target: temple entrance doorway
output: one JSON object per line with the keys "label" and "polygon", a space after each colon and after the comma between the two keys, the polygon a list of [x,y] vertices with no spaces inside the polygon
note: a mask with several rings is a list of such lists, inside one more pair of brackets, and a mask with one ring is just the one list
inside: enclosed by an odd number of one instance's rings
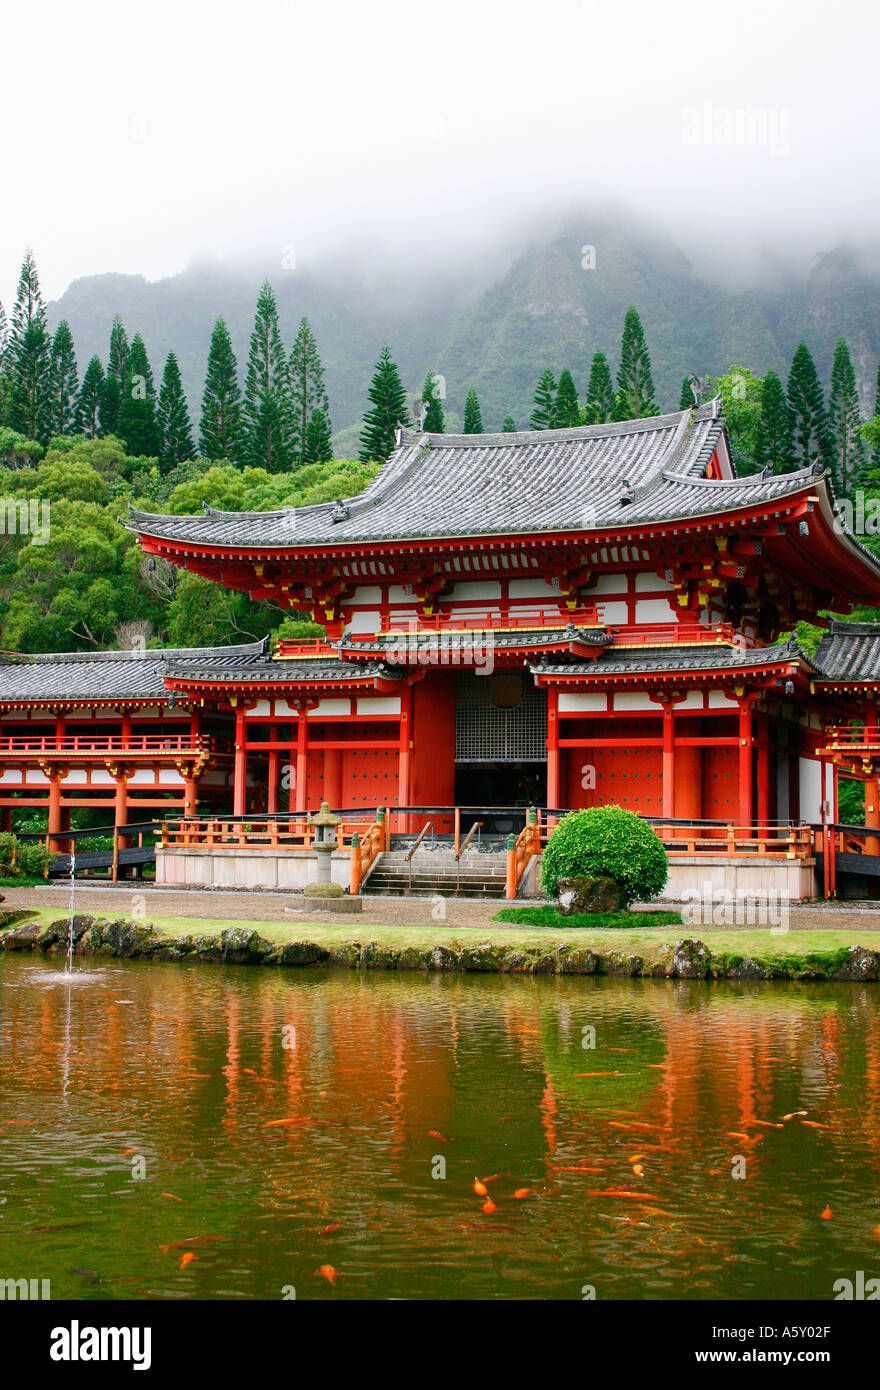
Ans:
{"label": "temple entrance doorway", "polygon": [[501,835],[519,831],[523,824],[525,807],[546,804],[547,780],[547,692],[536,687],[528,670],[505,670],[487,675],[461,673],[456,685],[456,749],[455,804],[475,808],[500,808],[495,816],[482,816],[474,812],[461,818],[463,830],[479,818],[484,821],[483,833]]}

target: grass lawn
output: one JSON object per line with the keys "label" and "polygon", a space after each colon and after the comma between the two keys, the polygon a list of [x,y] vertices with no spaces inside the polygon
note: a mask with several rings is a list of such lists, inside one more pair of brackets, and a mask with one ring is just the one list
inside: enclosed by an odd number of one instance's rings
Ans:
{"label": "grass lawn", "polygon": [[[423,949],[437,945],[473,946],[483,944],[549,951],[559,946],[588,947],[599,955],[615,952],[638,955],[651,963],[663,946],[685,937],[702,939],[714,954],[753,957],[767,963],[797,957],[804,961],[845,951],[852,944],[872,945],[871,934],[854,929],[794,931],[774,935],[769,929],[684,927],[680,922],[656,926],[617,928],[604,926],[560,928],[493,923],[477,928],[448,927],[430,919],[428,912],[423,927],[372,925],[367,916],[331,923],[241,921],[231,918],[212,919],[148,916],[155,930],[168,935],[216,935],[229,926],[255,927],[264,938],[276,944],[306,940],[331,948],[354,942],[375,942],[378,947]],[[40,907],[36,913],[44,925],[67,915],[57,907]],[[633,914],[649,922],[654,914]]]}

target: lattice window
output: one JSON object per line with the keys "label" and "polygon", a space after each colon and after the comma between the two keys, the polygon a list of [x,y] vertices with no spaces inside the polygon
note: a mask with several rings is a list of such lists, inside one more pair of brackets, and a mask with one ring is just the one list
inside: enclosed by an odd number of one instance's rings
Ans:
{"label": "lattice window", "polygon": [[492,699],[492,678],[467,674],[460,675],[457,686],[456,723],[456,762],[546,761],[547,701],[545,690],[536,689],[529,674],[523,674],[523,692],[521,701],[515,708],[497,708]]}

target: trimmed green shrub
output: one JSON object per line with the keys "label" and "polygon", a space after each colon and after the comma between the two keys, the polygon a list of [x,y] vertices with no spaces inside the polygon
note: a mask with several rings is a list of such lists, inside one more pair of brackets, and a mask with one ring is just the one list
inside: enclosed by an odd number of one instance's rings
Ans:
{"label": "trimmed green shrub", "polygon": [[557,897],[559,879],[609,877],[620,885],[626,896],[626,903],[654,898],[667,883],[668,865],[665,849],[652,828],[636,814],[617,805],[607,805],[570,813],[563,817],[554,831],[542,856],[542,883],[549,897]]}

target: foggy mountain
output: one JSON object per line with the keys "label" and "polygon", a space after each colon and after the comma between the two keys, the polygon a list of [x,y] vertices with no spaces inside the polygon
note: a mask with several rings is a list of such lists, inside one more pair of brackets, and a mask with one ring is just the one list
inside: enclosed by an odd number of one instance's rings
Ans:
{"label": "foggy mountain", "polygon": [[415,398],[429,369],[446,378],[446,430],[460,428],[467,389],[477,388],[485,430],[498,429],[509,412],[519,428],[527,428],[537,381],[543,369],[571,368],[579,394],[585,393],[591,355],[603,349],[616,373],[623,318],[628,304],[636,305],[645,327],[660,409],[677,408],[682,378],[690,373],[717,374],[737,362],[762,375],[771,366],[785,379],[796,344],[804,337],[827,384],[836,337],[843,335],[849,342],[865,416],[872,414],[880,339],[880,269],[865,256],[841,246],[818,255],[807,272],[780,263],[733,287],[711,274],[701,274],[668,235],[625,214],[583,215],[559,219],[556,231],[525,238],[520,250],[464,257],[455,265],[370,269],[333,263],[301,269],[195,265],[174,276],[151,283],[137,275],[109,274],[78,278],[49,308],[50,326],[67,317],[75,338],[80,374],[94,352],[106,361],[112,318],[120,313],[130,339],[137,330],[144,336],[158,388],[166,352],[175,350],[197,426],[208,344],[216,316],[226,318],[243,380],[256,297],[261,280],[268,277],[276,293],[283,336],[289,351],[300,317],[308,316],[324,359],[337,455],[353,453],[375,360],[387,340],[409,393]]}

